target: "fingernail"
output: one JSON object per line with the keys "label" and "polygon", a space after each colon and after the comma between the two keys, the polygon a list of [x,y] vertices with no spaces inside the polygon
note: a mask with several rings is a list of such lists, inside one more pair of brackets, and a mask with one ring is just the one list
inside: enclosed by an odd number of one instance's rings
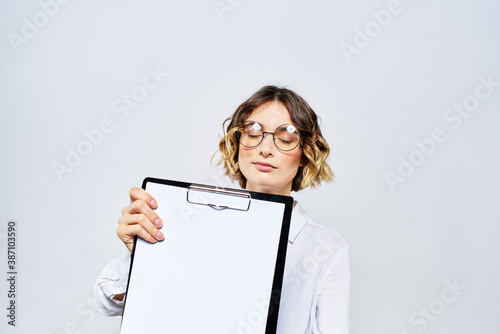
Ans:
{"label": "fingernail", "polygon": [[154,200],[153,199],[150,203],[150,204],[152,208],[156,208],[157,206],[157,202]]}
{"label": "fingernail", "polygon": [[155,226],[159,228],[162,226],[162,220],[158,218],[157,218],[154,223]]}
{"label": "fingernail", "polygon": [[158,231],[156,235],[156,238],[159,240],[163,240],[164,238],[164,234],[160,231]]}

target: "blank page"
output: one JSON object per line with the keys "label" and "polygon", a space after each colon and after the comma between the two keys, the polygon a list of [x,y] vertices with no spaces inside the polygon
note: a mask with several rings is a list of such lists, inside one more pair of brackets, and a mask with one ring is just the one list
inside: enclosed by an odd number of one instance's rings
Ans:
{"label": "blank page", "polygon": [[[229,209],[215,209],[210,206],[190,203],[186,200],[187,188],[148,182],[146,189],[158,202],[157,212],[164,222],[162,231],[165,235],[164,241],[152,245],[138,238],[134,252],[121,330],[121,334],[142,333],[209,334],[265,333],[268,311],[285,208],[285,204],[266,200],[252,199],[248,211]],[[224,198],[212,198],[220,204]],[[207,194],[207,196],[216,197],[221,195]]]}

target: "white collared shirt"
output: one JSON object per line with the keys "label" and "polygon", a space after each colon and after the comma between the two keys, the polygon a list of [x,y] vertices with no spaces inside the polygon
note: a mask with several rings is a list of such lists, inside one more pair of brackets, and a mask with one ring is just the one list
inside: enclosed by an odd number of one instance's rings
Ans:
{"label": "white collared shirt", "polygon": [[[332,230],[311,220],[298,203],[293,210],[292,214],[279,312],[277,333],[282,334],[349,334],[349,318],[351,277],[349,247],[341,236]],[[123,309],[123,303],[112,299],[116,295],[126,292],[131,256],[128,252],[110,262],[104,269],[96,282],[95,289],[96,308],[102,314],[108,316],[122,315]]]}

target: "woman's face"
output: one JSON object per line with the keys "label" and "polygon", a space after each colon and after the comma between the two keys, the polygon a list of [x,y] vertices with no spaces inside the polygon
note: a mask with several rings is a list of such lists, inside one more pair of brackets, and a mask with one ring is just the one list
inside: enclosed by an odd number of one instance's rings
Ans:
{"label": "woman's face", "polygon": [[[260,144],[253,148],[248,148],[239,144],[239,168],[247,180],[246,186],[246,190],[289,196],[292,188],[292,183],[295,176],[301,163],[302,149],[300,145],[290,151],[281,151],[274,145],[272,134],[266,134]],[[274,101],[256,108],[250,115],[246,121],[253,121],[259,123],[265,132],[274,132],[280,125],[287,124],[294,125],[286,108],[283,104]]]}

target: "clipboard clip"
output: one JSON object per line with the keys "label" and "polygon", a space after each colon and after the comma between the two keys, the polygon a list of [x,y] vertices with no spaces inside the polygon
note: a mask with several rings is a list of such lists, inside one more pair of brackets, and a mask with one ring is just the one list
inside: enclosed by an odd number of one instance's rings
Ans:
{"label": "clipboard clip", "polygon": [[227,189],[221,187],[192,184],[188,187],[187,196],[187,202],[194,204],[206,205],[211,207],[216,210],[231,209],[243,211],[248,211],[250,206],[251,196],[249,192],[241,190]]}

